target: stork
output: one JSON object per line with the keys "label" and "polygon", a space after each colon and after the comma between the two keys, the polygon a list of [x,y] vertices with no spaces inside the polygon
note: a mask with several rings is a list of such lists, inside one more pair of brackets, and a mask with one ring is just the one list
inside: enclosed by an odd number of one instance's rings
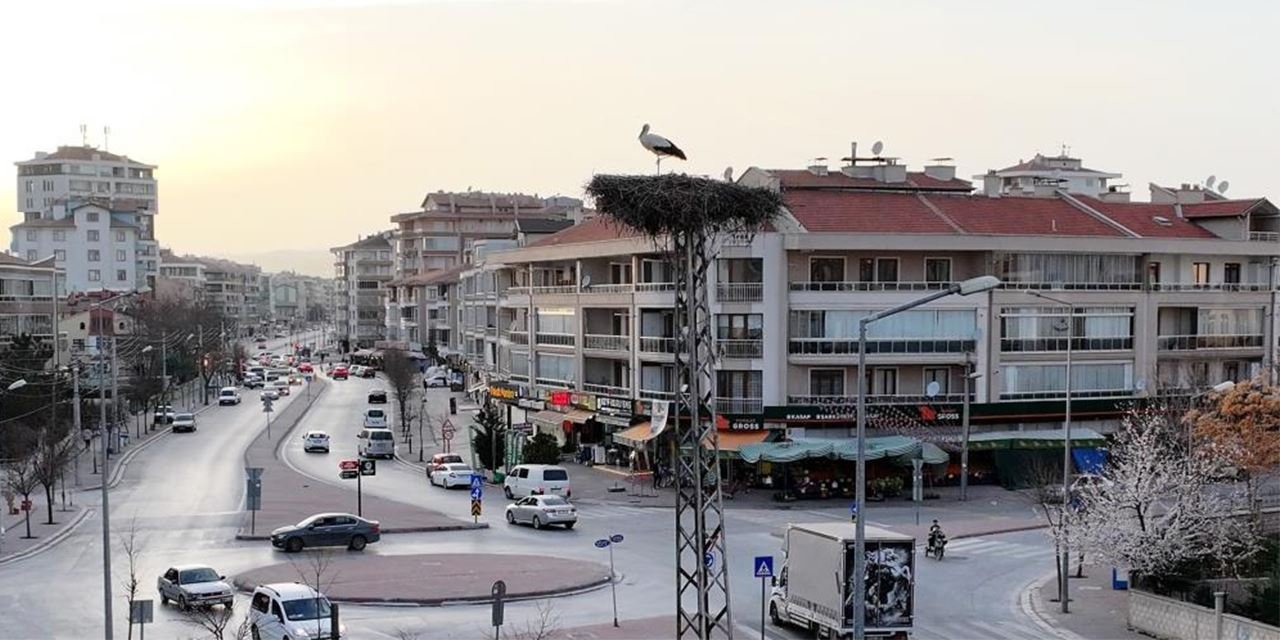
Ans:
{"label": "stork", "polygon": [[684,152],[668,139],[659,135],[650,133],[650,124],[644,124],[638,138],[643,147],[655,154],[656,158],[657,171],[660,175],[660,167],[661,159],[665,156],[669,156],[676,157],[682,160],[687,160]]}

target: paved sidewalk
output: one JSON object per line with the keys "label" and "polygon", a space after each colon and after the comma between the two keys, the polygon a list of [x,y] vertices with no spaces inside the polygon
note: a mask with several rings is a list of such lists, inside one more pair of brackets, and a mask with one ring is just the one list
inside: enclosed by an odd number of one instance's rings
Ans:
{"label": "paved sidewalk", "polygon": [[675,629],[675,616],[656,616],[645,618],[620,620],[617,628],[613,627],[611,622],[599,624],[560,629],[550,635],[547,640],[647,640],[673,637]]}
{"label": "paved sidewalk", "polygon": [[[272,529],[295,524],[312,515],[325,512],[356,512],[356,499],[354,482],[349,489],[322,482],[296,472],[282,461],[278,450],[283,441],[287,441],[310,407],[302,397],[274,416],[271,439],[264,430],[246,450],[244,455],[245,467],[263,467],[261,510],[256,513],[256,525],[252,512],[245,511],[244,519],[236,538],[247,540],[268,540]],[[383,534],[485,528],[489,526],[451,518],[425,508],[401,502],[365,495],[363,499],[363,516],[380,521]],[[311,397],[313,405],[324,393],[330,383],[318,376],[312,382],[317,388]],[[334,467],[335,478],[339,471]]]}
{"label": "paved sidewalk", "polygon": [[608,584],[610,570],[603,564],[546,556],[491,554],[428,554],[383,556],[372,553],[375,545],[362,552],[335,551],[318,558],[319,551],[306,551],[289,556],[289,561],[247,571],[235,576],[234,583],[239,590],[250,591],[258,585],[276,582],[314,581],[315,561],[322,559],[330,562],[321,578],[325,594],[334,601],[368,604],[406,604],[429,605],[490,601],[493,582],[500,579],[507,583],[507,600],[545,597],[575,593]]}
{"label": "paved sidewalk", "polygon": [[1142,638],[1146,637],[1129,629],[1127,624],[1128,592],[1113,590],[1111,586],[1111,571],[1109,567],[1085,565],[1085,578],[1075,578],[1075,567],[1073,563],[1071,570],[1070,588],[1071,592],[1070,607],[1071,613],[1065,614],[1061,613],[1055,576],[1048,576],[1045,581],[1031,586],[1030,593],[1024,595],[1023,601],[1030,605],[1029,614],[1039,618],[1052,628],[1066,631],[1090,640],[1113,640]]}

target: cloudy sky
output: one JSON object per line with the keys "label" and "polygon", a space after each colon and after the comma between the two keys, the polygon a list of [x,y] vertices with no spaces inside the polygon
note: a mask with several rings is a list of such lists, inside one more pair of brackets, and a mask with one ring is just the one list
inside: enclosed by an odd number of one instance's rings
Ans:
{"label": "cloudy sky", "polygon": [[[679,169],[718,176],[726,166],[800,167],[816,156],[840,157],[852,141],[884,140],[887,152],[916,167],[932,157],[954,157],[964,177],[1066,145],[1092,167],[1121,172],[1143,199],[1147,182],[1196,182],[1213,173],[1232,182],[1231,195],[1279,195],[1280,97],[1273,42],[1280,4],[1257,2],[975,2],[482,0],[366,2],[354,0],[203,0],[86,2],[46,1],[0,4],[0,68],[8,98],[0,103],[0,157],[13,162],[79,139],[79,124],[88,124],[91,144],[102,144],[102,126],[111,126],[110,149],[160,166],[160,241],[181,251],[230,254],[327,248],[389,226],[388,215],[415,208],[426,191],[478,189],[578,195],[592,172],[646,172],[653,164],[634,139],[645,121],[681,145],[691,158]],[[13,179],[0,180],[0,222],[17,222]]]}

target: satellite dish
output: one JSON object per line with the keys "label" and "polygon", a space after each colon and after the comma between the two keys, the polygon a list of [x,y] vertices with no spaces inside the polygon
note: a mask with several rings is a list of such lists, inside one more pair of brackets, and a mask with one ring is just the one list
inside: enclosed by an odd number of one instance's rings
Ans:
{"label": "satellite dish", "polygon": [[940,384],[937,380],[929,382],[926,388],[926,396],[932,398],[938,395],[940,391]]}
{"label": "satellite dish", "polygon": [[732,166],[725,168],[723,173],[723,177],[726,182],[733,182],[733,170]]}
{"label": "satellite dish", "polygon": [[591,276],[588,274],[583,274],[581,281],[581,286],[584,290],[591,286]]}
{"label": "satellite dish", "polygon": [[1213,189],[1214,185],[1216,181],[1216,175],[1209,175],[1205,182],[1206,188]]}
{"label": "satellite dish", "polygon": [[1135,386],[1136,390],[1140,391],[1144,391],[1147,386],[1147,382],[1145,378],[1140,378],[1136,381]]}
{"label": "satellite dish", "polygon": [[876,141],[872,146],[872,154],[875,156],[879,156],[883,150],[884,146],[882,141]]}
{"label": "satellite dish", "polygon": [[1225,194],[1229,188],[1230,184],[1228,180],[1222,180],[1218,185],[1217,191],[1221,194]]}

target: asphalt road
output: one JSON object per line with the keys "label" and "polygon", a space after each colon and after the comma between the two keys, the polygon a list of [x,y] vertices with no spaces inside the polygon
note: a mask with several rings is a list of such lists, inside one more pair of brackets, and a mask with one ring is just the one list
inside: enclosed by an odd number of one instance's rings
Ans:
{"label": "asphalt road", "polygon": [[[118,543],[135,523],[140,550],[136,568],[142,598],[155,598],[154,578],[173,563],[207,563],[229,575],[281,560],[268,543],[234,541],[243,501],[242,451],[265,425],[255,392],[245,392],[243,405],[212,408],[201,415],[197,434],[172,434],[152,444],[129,465],[122,483],[112,492],[113,576],[116,637],[125,637],[123,581],[129,577],[129,564]],[[390,535],[364,552],[381,555],[420,553],[528,553],[608,562],[608,553],[592,546],[596,539],[620,532],[627,539],[615,548],[619,615],[625,630],[628,620],[673,614],[674,516],[669,510],[620,505],[580,505],[580,524],[571,531],[507,526],[501,515],[507,502],[494,487],[486,487],[483,518],[493,525],[488,530]],[[1017,594],[1028,583],[1052,569],[1052,550],[1041,532],[1027,532],[957,542],[943,563],[917,557],[917,634],[921,638],[1044,638],[1047,634],[1018,612]],[[102,626],[101,524],[95,512],[64,542],[38,556],[0,568],[0,628],[5,638],[100,638]],[[337,476],[337,461],[355,457],[356,437],[368,390],[385,382],[355,379],[334,382],[285,445],[285,457],[296,469],[321,481],[355,488]],[[728,541],[735,626],[743,637],[758,637],[760,582],[749,575],[753,556],[780,555],[780,532],[788,521],[847,518],[841,509],[790,510],[734,509],[728,512]],[[354,638],[398,638],[403,630],[425,638],[473,638],[490,636],[488,606],[458,606],[425,608],[344,606],[344,621]],[[430,487],[419,469],[391,461],[379,461],[378,475],[364,480],[366,492],[423,506],[461,518],[470,516],[468,491]],[[612,616],[608,588],[548,601],[560,628],[608,622]],[[156,621],[146,633],[157,638],[207,637],[201,630],[182,621],[176,610],[156,605]],[[301,451],[301,432],[320,428],[331,434],[331,454],[306,454]],[[508,629],[521,628],[539,615],[536,602],[515,602],[507,606]],[[449,392],[432,389],[427,406],[437,424],[447,409]],[[767,638],[800,638],[800,631],[768,626]],[[459,412],[457,444],[465,450],[467,412]],[[334,510],[355,510],[354,494],[349,505],[334,505]],[[236,604],[242,611],[248,601],[242,594]],[[95,503],[96,493],[78,498]],[[296,391],[282,403],[298,399]]]}

